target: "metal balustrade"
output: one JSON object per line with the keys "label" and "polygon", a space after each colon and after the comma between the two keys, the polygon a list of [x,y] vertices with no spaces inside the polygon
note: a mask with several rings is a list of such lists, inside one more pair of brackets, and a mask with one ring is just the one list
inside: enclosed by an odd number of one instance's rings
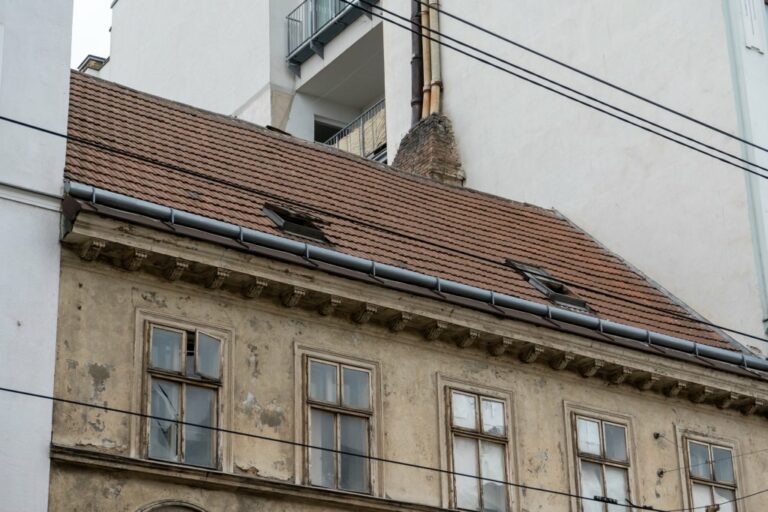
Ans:
{"label": "metal balustrade", "polygon": [[[365,12],[345,1],[339,0],[306,0],[286,16],[288,40],[288,62],[297,65],[305,61],[313,54],[322,54],[324,45]],[[366,9],[371,7],[363,5]]]}
{"label": "metal balustrade", "polygon": [[381,159],[382,149],[386,147],[386,120],[385,101],[382,99],[339,131],[325,142],[326,144],[366,158]]}

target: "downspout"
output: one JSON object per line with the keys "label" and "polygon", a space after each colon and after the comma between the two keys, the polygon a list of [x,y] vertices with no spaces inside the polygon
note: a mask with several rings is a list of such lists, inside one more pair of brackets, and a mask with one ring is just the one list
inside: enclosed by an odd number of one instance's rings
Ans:
{"label": "downspout", "polygon": [[429,25],[431,41],[430,42],[431,50],[430,61],[431,65],[430,96],[430,114],[441,113],[441,94],[443,85],[442,82],[440,56],[440,46],[438,33],[439,31],[439,22],[438,13],[439,5],[438,0],[429,0]]}
{"label": "downspout", "polygon": [[[430,113],[430,99],[432,74],[431,73],[431,47],[430,40],[423,36],[422,38],[423,75],[422,77],[423,91],[422,89],[423,98],[422,102],[421,119],[426,118]],[[421,34],[424,36],[429,36],[430,17],[429,14],[430,10],[428,6],[420,2],[421,8]]]}
{"label": "downspout", "polygon": [[421,23],[420,2],[417,0],[412,0],[411,5],[411,27],[413,31],[411,35],[412,48],[411,69],[411,82],[412,88],[411,109],[412,113],[411,122],[412,126],[419,122],[422,116],[423,71],[422,46],[420,31]]}

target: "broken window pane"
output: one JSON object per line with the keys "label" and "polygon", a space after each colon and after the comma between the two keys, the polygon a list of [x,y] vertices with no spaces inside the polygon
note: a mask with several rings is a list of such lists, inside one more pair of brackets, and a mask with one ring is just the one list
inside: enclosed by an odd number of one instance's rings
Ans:
{"label": "broken window pane", "polygon": [[187,336],[186,351],[186,356],[185,358],[186,362],[185,371],[187,376],[194,377],[196,376],[195,362],[195,350],[196,340],[194,334],[190,332]]}
{"label": "broken window pane", "polygon": [[152,331],[151,363],[153,367],[177,372],[181,370],[181,351],[182,347],[183,333],[153,326]]}
{"label": "broken window pane", "polygon": [[[601,465],[581,460],[581,495],[590,498],[599,497],[603,496],[602,473]],[[582,500],[583,512],[603,512],[604,509],[602,504],[598,502],[586,500]]]}
{"label": "broken window pane", "polygon": [[[481,444],[481,477],[501,481],[505,481],[505,467],[504,446],[500,444],[487,442],[482,441]],[[501,512],[507,510],[507,502],[506,485],[501,483],[485,481],[482,481],[483,511],[488,512]]]}
{"label": "broken window pane", "polygon": [[708,446],[697,442],[689,442],[689,458],[690,472],[692,476],[708,479],[712,480],[712,476],[710,466]]}
{"label": "broken window pane", "polygon": [[735,482],[731,450],[712,446],[712,458],[714,465],[715,480],[719,482],[726,482],[731,483]]}
{"label": "broken window pane", "polygon": [[735,512],[735,504],[732,502],[735,498],[735,493],[733,490],[714,487],[713,490],[714,490],[715,504],[720,504],[720,512]]}
{"label": "broken window pane", "polygon": [[[177,441],[178,437],[179,425],[173,421],[166,421],[152,418],[150,422],[150,432],[149,457],[172,461],[178,461]],[[173,420],[179,420],[180,385],[173,382],[156,379],[152,379],[151,390],[151,416]]]}
{"label": "broken window pane", "polygon": [[311,399],[327,402],[338,403],[337,392],[337,369],[336,365],[328,364],[315,361],[310,361],[310,389],[309,394]]}
{"label": "broken window pane", "polygon": [[[619,468],[607,465],[603,467],[605,471],[606,497],[617,500],[620,505],[626,505],[629,495],[627,470],[623,468]],[[618,505],[608,505],[608,512],[625,512],[627,507]]]}
{"label": "broken window pane", "polygon": [[600,427],[598,422],[592,420],[588,420],[584,418],[577,418],[577,428],[578,446],[579,452],[601,456],[600,433]]}
{"label": "broken window pane", "polygon": [[[354,416],[340,415],[340,451],[368,456],[368,420]],[[361,492],[369,492],[368,460],[354,455],[341,454],[340,482],[339,487],[346,490]]]}
{"label": "broken window pane", "polygon": [[[184,438],[184,462],[200,466],[214,466],[215,431],[200,427],[185,425]],[[188,385],[185,388],[185,422],[204,426],[215,427],[214,419],[215,415],[216,399],[214,390],[206,388]]]}
{"label": "broken window pane", "polygon": [[361,409],[370,409],[370,393],[369,372],[344,367],[343,370],[343,405],[349,407]]}
{"label": "broken window pane", "polygon": [[711,489],[709,486],[703,485],[693,484],[692,487],[693,508],[705,507],[713,504],[712,500]]}
{"label": "broken window pane", "polygon": [[[455,436],[453,449],[454,453],[454,472],[469,475],[478,476],[478,452],[477,441],[459,436]],[[457,507],[462,509],[475,510],[479,510],[480,505],[479,496],[479,479],[467,476],[463,476],[455,475],[456,499]]]}
{"label": "broken window pane", "polygon": [[504,405],[502,402],[486,399],[482,399],[482,424],[483,432],[492,435],[504,435],[505,431],[505,420]]}
{"label": "broken window pane", "polygon": [[610,459],[615,460],[624,461],[628,460],[627,452],[625,428],[616,424],[604,423],[605,435],[605,448],[606,452],[605,456]]}
{"label": "broken window pane", "polygon": [[474,396],[456,392],[452,392],[452,403],[453,425],[459,427],[475,430],[477,428],[476,419],[476,400]]}
{"label": "broken window pane", "polygon": [[[334,452],[312,448],[310,455],[310,484],[325,487],[335,487],[336,455]],[[325,448],[334,449],[334,440],[335,436],[334,427],[334,414],[316,409],[311,409],[311,415],[310,420],[311,424],[310,445]]]}
{"label": "broken window pane", "polygon": [[202,376],[212,379],[220,379],[220,340],[203,333],[198,333],[197,344],[197,373]]}

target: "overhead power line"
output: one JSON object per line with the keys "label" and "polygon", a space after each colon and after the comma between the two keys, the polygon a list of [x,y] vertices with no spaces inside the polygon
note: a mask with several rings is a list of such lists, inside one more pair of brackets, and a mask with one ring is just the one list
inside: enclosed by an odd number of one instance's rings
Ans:
{"label": "overhead power line", "polygon": [[[724,156],[768,172],[768,168],[755,163],[667,127],[625,110],[537,73],[470,44],[437,31],[424,27],[430,32],[439,37],[428,36],[412,28],[410,19],[365,0],[358,0],[371,7],[367,10],[351,0],[339,0],[342,2],[372,16],[452,50],[532,84],[575,102],[679,145],[767,180],[768,176],[750,168],[709,152],[702,148],[714,151]],[[499,65],[455,46],[446,43],[441,39],[446,39],[503,64]],[[702,147],[700,148],[621,116],[628,116],[636,120]],[[373,8],[406,21],[409,25],[403,25],[372,10]],[[503,66],[508,66],[552,85],[547,85],[513,71]],[[588,102],[591,101],[621,114],[615,113]],[[585,101],[562,91],[568,91],[589,101]]]}
{"label": "overhead power line", "polygon": [[[568,492],[503,480],[484,477],[408,462],[313,445],[264,435],[184,421],[103,405],[11,388],[5,387],[0,387],[0,391],[12,394],[95,409],[151,420],[160,421],[190,427],[199,428],[214,432],[239,436],[303,448],[350,456],[367,460],[453,476],[472,478],[481,482],[488,482],[518,488],[522,490],[546,493],[579,500],[606,503],[606,497],[588,497]],[[667,512],[667,511],[648,506],[642,506],[620,503],[616,499],[611,501],[617,501],[614,505],[633,510],[637,508],[654,512]]]}
{"label": "overhead power line", "polygon": [[516,47],[606,86],[642,101],[681,118],[711,130],[727,137],[768,153],[768,148],[745,139],[713,125],[675,109],[621,86],[602,78],[581,69],[509,38],[471,21],[447,11],[441,7],[423,0],[414,0],[423,5],[459,22]]}
{"label": "overhead power line", "polygon": [[[127,157],[137,161],[163,168],[253,194],[288,204],[364,227],[450,252],[507,269],[511,268],[507,263],[422,238],[372,223],[299,201],[295,199],[245,185],[173,164],[118,148],[113,147],[98,141],[76,136],[65,134],[0,115],[0,120],[58,137],[102,151]],[[542,275],[541,276],[562,284],[587,291],[650,310],[670,315],[689,322],[707,326],[760,341],[768,341],[763,338],[738,330],[660,307],[646,304],[626,297],[551,276]]]}

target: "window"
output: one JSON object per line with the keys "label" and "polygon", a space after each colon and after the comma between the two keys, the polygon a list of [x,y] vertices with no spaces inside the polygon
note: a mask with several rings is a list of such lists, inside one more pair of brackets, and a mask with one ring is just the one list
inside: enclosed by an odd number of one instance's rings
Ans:
{"label": "window", "polygon": [[458,509],[491,512],[506,511],[508,503],[507,485],[497,482],[481,480],[473,477],[486,478],[501,481],[507,481],[507,441],[506,408],[505,401],[458,390],[450,390],[450,441],[452,449],[452,472],[470,476],[453,475],[454,505]]}
{"label": "window", "polygon": [[[578,472],[580,484],[580,495],[587,497],[603,497],[622,505],[626,505],[629,498],[629,455],[627,447],[627,428],[620,424],[576,415],[576,447],[578,458]],[[623,512],[626,508],[609,503],[581,500],[581,511],[586,512]]]}
{"label": "window", "polygon": [[[218,467],[218,436],[215,431],[204,427],[218,427],[218,405],[221,386],[221,339],[197,330],[183,330],[157,325],[150,325],[150,338],[147,368],[149,392],[149,415],[169,420],[148,419],[148,433],[147,452],[148,458],[205,467]],[[193,423],[202,427],[180,425],[177,421]]]}
{"label": "window", "polygon": [[736,485],[732,452],[730,448],[688,439],[687,444],[687,455],[691,500],[694,508],[712,505],[720,505],[719,512],[737,512],[736,503],[728,503],[736,498]]}
{"label": "window", "polygon": [[765,10],[764,3],[760,0],[741,0],[742,18],[745,35],[745,41],[746,47],[760,51],[761,53],[765,51],[766,47],[765,32]]}
{"label": "window", "polygon": [[511,266],[521,274],[531,285],[557,305],[562,307],[580,312],[589,312],[591,311],[586,301],[577,295],[562,282],[554,277],[545,270],[540,268],[513,261],[508,259],[507,264]]}
{"label": "window", "polygon": [[315,448],[309,449],[309,483],[315,486],[339,489],[361,493],[371,493],[371,469],[369,460],[371,440],[371,424],[373,415],[371,389],[371,370],[339,363],[307,358],[307,394],[309,445],[346,452],[342,454]]}

